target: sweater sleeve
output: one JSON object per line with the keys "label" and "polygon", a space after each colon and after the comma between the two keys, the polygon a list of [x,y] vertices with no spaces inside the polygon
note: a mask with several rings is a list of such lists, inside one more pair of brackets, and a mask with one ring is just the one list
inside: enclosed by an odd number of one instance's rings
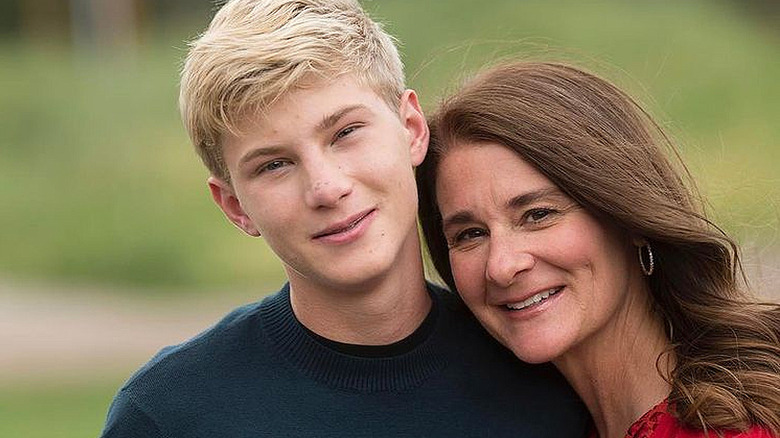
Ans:
{"label": "sweater sleeve", "polygon": [[152,417],[142,410],[132,399],[131,395],[124,389],[117,394],[109,409],[106,422],[101,438],[129,438],[133,437],[166,438],[170,437],[162,432]]}

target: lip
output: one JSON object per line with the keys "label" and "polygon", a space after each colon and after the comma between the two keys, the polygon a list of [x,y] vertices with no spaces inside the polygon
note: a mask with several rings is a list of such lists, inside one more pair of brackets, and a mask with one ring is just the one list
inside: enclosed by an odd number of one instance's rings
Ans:
{"label": "lip", "polygon": [[363,234],[375,216],[376,208],[370,208],[356,214],[352,215],[346,219],[330,225],[323,229],[313,234],[312,239],[320,242],[335,243],[346,243],[355,240]]}
{"label": "lip", "polygon": [[[558,285],[556,286],[541,288],[537,289],[533,292],[526,294],[521,298],[503,299],[495,304],[504,311],[512,315],[523,316],[523,317],[538,313],[542,311],[558,298],[566,288],[564,285]],[[537,295],[553,290],[557,291],[540,301],[539,301],[521,309],[509,309],[507,305],[519,304]]]}

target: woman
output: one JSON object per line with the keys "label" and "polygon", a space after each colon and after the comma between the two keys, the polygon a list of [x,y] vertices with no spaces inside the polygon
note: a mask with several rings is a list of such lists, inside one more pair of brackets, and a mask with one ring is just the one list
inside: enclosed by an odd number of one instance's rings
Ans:
{"label": "woman", "polygon": [[421,221],[432,260],[445,282],[459,293],[487,330],[525,362],[554,362],[590,409],[594,422],[593,437],[720,436],[768,437],[780,434],[780,306],[750,302],[738,287],[739,260],[735,243],[704,217],[699,199],[686,183],[687,171],[675,169],[662,149],[674,150],[666,135],[630,97],[606,81],[575,68],[554,63],[516,63],[499,66],[481,74],[443,104],[431,123],[432,139],[428,157],[418,170]]}

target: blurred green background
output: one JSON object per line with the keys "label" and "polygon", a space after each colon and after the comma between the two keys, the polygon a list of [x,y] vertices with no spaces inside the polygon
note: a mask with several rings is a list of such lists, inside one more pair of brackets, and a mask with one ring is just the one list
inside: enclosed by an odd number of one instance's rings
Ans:
{"label": "blurred green background", "polygon": [[[205,28],[215,8],[211,2],[191,0],[0,0],[0,256],[1,338],[18,346],[0,355],[0,437],[78,437],[98,435],[110,398],[126,377],[160,346],[188,337],[235,304],[260,298],[283,281],[282,270],[261,240],[249,239],[230,226],[210,200],[205,183],[206,174],[191,147],[177,115],[178,72],[189,41]],[[746,246],[748,270],[769,295],[778,290],[780,175],[780,1],[664,1],[366,0],[362,4],[400,40],[410,86],[420,92],[427,111],[467,73],[499,57],[516,56],[574,61],[603,74],[636,95],[677,140],[690,168],[712,206],[712,216]]]}

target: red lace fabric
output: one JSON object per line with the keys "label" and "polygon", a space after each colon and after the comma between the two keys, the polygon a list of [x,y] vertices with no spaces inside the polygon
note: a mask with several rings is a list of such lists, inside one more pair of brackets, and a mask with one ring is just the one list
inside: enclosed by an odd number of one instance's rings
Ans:
{"label": "red lace fabric", "polygon": [[669,413],[667,400],[664,400],[647,412],[630,427],[625,438],[721,438],[779,438],[760,426],[755,426],[744,432],[736,431],[710,431],[708,436],[703,430],[691,429],[683,426]]}
{"label": "red lace fabric", "polygon": [[667,400],[666,399],[653,407],[635,422],[631,426],[627,432],[626,438],[650,438],[656,436],[655,432],[658,427],[664,420],[668,418],[674,421],[673,417],[668,412],[667,405]]}
{"label": "red lace fabric", "polygon": [[[768,430],[761,427],[755,426],[744,432],[736,431],[720,431],[721,433],[710,431],[708,436],[704,431],[683,427],[668,411],[668,401],[664,400],[644,414],[630,426],[625,438],[780,438],[776,435],[771,434]],[[598,434],[594,428],[589,435],[589,438],[599,438]]]}

